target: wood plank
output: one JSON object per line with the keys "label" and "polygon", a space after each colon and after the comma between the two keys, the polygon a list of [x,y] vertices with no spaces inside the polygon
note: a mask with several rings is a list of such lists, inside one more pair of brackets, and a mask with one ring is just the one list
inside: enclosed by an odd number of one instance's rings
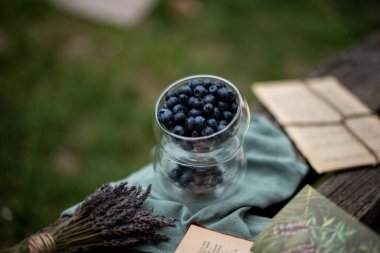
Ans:
{"label": "wood plank", "polygon": [[379,181],[380,177],[380,166],[376,166],[378,167],[359,169],[352,171],[345,171],[337,173],[324,182],[317,190],[345,210],[366,224],[373,228],[375,228],[377,224],[380,207],[380,185]]}
{"label": "wood plank", "polygon": [[360,43],[355,47],[348,51],[329,61],[308,75],[306,76],[308,77],[332,75],[339,79],[344,85],[372,110],[377,112],[379,115],[380,103],[380,31],[377,31],[365,41]]}

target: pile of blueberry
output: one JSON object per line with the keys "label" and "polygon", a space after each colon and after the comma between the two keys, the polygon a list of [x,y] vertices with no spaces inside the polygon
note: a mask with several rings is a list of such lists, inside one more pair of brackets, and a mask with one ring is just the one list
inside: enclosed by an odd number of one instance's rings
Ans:
{"label": "pile of blueberry", "polygon": [[166,101],[158,111],[157,116],[159,122],[168,130],[176,135],[190,137],[209,136],[225,128],[231,122],[238,110],[238,105],[236,101],[236,94],[221,81],[212,81],[208,79],[203,80],[193,79],[186,84],[182,86],[176,91],[168,91],[165,97]]}
{"label": "pile of blueberry", "polygon": [[176,183],[183,188],[187,188],[195,192],[201,193],[202,191],[205,192],[209,191],[210,189],[214,189],[223,182],[223,174],[220,168],[216,166],[204,168],[198,168],[187,166],[179,165],[175,168],[169,172],[169,177]]}

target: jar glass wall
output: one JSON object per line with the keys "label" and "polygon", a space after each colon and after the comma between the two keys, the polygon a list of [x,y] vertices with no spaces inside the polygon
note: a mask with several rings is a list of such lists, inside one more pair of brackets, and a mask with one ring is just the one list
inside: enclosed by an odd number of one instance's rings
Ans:
{"label": "jar glass wall", "polygon": [[[220,77],[209,75],[196,75],[181,79],[173,83],[164,90],[156,103],[154,131],[157,144],[154,157],[155,180],[155,186],[166,198],[176,200],[184,203],[203,204],[206,202],[221,200],[229,196],[238,188],[240,180],[245,173],[246,165],[246,161],[242,144],[248,130],[250,122],[250,115],[248,105],[245,99],[236,87],[230,82]],[[178,135],[172,132],[158,120],[158,112],[164,106],[167,99],[167,94],[172,94],[178,92],[178,89],[189,84],[192,80],[196,80],[201,83],[206,82],[217,83],[221,83],[235,94],[236,98],[237,109],[235,115],[224,128],[211,134],[206,136],[192,137]]]}

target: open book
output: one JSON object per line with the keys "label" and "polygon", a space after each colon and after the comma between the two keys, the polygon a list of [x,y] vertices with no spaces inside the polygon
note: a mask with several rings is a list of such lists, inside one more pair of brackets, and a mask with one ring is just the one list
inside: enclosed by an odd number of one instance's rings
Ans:
{"label": "open book", "polygon": [[252,86],[253,91],[264,105],[274,116],[283,127],[298,148],[308,160],[315,170],[319,173],[380,163],[380,120],[359,100],[339,83],[337,79],[331,76],[327,77],[269,82],[255,83]]}
{"label": "open book", "polygon": [[255,242],[231,236],[194,225],[191,225],[188,231],[183,239],[180,243],[175,253],[224,253],[247,252],[280,252],[284,253],[331,252],[356,252],[369,253],[380,252],[380,237],[326,198],[311,187],[307,185],[281,210],[256,238]]}

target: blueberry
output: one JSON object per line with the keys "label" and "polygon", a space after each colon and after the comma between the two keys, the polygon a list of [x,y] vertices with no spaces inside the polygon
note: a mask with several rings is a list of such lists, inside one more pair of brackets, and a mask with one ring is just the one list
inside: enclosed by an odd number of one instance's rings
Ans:
{"label": "blueberry", "polygon": [[171,121],[169,122],[165,124],[164,123],[165,128],[169,130],[171,132],[173,130],[174,126],[175,126],[173,121]]}
{"label": "blueberry", "polygon": [[225,87],[219,87],[217,91],[217,96],[219,100],[225,101],[224,99],[227,95],[228,89]]}
{"label": "blueberry", "polygon": [[198,86],[202,84],[198,81],[200,80],[194,79],[190,81],[189,84],[190,88],[193,90]]}
{"label": "blueberry", "polygon": [[220,131],[226,128],[226,125],[224,124],[219,123],[218,128],[217,126],[217,131]]}
{"label": "blueberry", "polygon": [[230,121],[232,120],[234,115],[229,111],[223,111],[223,115],[224,119],[228,122],[232,122]]}
{"label": "blueberry", "polygon": [[196,98],[192,96],[188,98],[188,106],[193,107],[194,109],[195,101]]}
{"label": "blueberry", "polygon": [[207,126],[208,127],[204,127],[206,128],[202,129],[201,135],[202,133],[202,136],[208,136],[213,134],[214,132],[213,128]]}
{"label": "blueberry", "polygon": [[210,127],[215,131],[217,130],[218,124],[217,120],[213,119],[215,118],[211,118],[206,121],[206,125]]}
{"label": "blueberry", "polygon": [[174,114],[180,112],[182,112],[186,114],[187,113],[187,109],[184,105],[180,104],[178,104],[174,106],[172,110],[172,111]]}
{"label": "blueberry", "polygon": [[180,102],[179,101],[179,100],[177,96],[173,96],[171,97],[167,100],[166,104],[169,109],[171,109]]}
{"label": "blueberry", "polygon": [[210,79],[205,79],[203,83],[204,87],[207,89],[212,85],[212,83]]}
{"label": "blueberry", "polygon": [[214,119],[219,120],[222,118],[222,113],[218,107],[214,107],[213,111],[212,116]]}
{"label": "blueberry", "polygon": [[183,112],[179,112],[175,114],[174,113],[173,119],[174,123],[178,125],[183,125],[185,122],[187,117],[186,116]]}
{"label": "blueberry", "polygon": [[201,85],[199,86],[197,86],[194,90],[194,96],[198,97],[202,97],[201,98],[205,96],[206,94],[207,96],[208,90],[207,92],[206,88]]}
{"label": "blueberry", "polygon": [[226,126],[228,125],[228,122],[225,120],[222,120],[218,123]]}
{"label": "blueberry", "polygon": [[183,172],[180,168],[176,168],[170,171],[169,172],[169,176],[172,180],[177,181],[178,181],[181,176],[182,176]]}
{"label": "blueberry", "polygon": [[227,101],[230,102],[234,102],[236,100],[236,96],[234,92],[230,90],[229,91],[227,94]]}
{"label": "blueberry", "polygon": [[180,125],[176,125],[172,130],[173,133],[177,135],[184,136],[185,134],[185,129]]}
{"label": "blueberry", "polygon": [[223,183],[223,177],[221,176],[219,176],[215,178],[216,182],[216,184],[220,184]]}
{"label": "blueberry", "polygon": [[174,96],[178,96],[179,95],[175,92],[170,90],[165,94],[166,101],[169,100],[170,97]]}
{"label": "blueberry", "polygon": [[205,190],[209,189],[214,188],[223,182],[223,173],[221,169],[217,166],[213,166],[211,167],[206,167],[192,168],[192,186],[195,187],[200,187],[200,189],[204,189]]}
{"label": "blueberry", "polygon": [[213,176],[207,183],[208,186],[211,187],[215,187],[220,184],[223,183],[223,177],[219,176]]}
{"label": "blueberry", "polygon": [[230,109],[230,105],[227,103],[222,101],[218,101],[217,106],[221,111],[229,110]]}
{"label": "blueberry", "polygon": [[215,85],[211,85],[208,89],[211,94],[216,95],[218,90],[218,87]]}
{"label": "blueberry", "polygon": [[210,103],[208,103],[204,105],[202,111],[204,116],[210,116],[213,112],[214,106]]}
{"label": "blueberry", "polygon": [[171,110],[165,108],[161,108],[158,113],[157,117],[159,122],[163,124],[169,123],[169,122],[173,120],[173,114]]}
{"label": "blueberry", "polygon": [[210,94],[208,95],[206,95],[203,99],[205,104],[206,103],[210,103],[214,105],[215,105],[217,104],[217,100],[214,95]]}
{"label": "blueberry", "polygon": [[198,131],[197,130],[193,130],[191,133],[191,137],[199,137],[200,135]]}
{"label": "blueberry", "polygon": [[180,87],[178,91],[179,96],[180,95],[183,94],[189,96],[191,96],[193,92],[191,87],[190,87],[186,85],[181,87]]}
{"label": "blueberry", "polygon": [[[193,143],[189,141],[183,140],[177,140],[178,144],[180,145],[182,149],[188,151],[192,151],[193,149]],[[186,132],[185,136],[188,136]]]}
{"label": "blueberry", "polygon": [[203,128],[205,124],[205,118],[201,116],[196,116],[195,119],[194,123],[194,127],[197,131],[198,130],[204,129]]}
{"label": "blueberry", "polygon": [[184,94],[180,94],[178,98],[179,99],[179,103],[180,103],[186,106],[188,102],[188,96]]}
{"label": "blueberry", "polygon": [[222,170],[218,170],[216,174],[218,177],[222,179],[222,181],[219,183],[223,182],[223,177],[222,178],[223,173]]}
{"label": "blueberry", "polygon": [[193,107],[197,109],[202,109],[204,105],[204,102],[202,98],[197,97],[197,99],[196,97],[194,101],[194,105]]}
{"label": "blueberry", "polygon": [[184,172],[179,179],[178,182],[181,186],[187,187],[192,181],[193,177],[193,174],[191,170],[187,170],[189,171]]}
{"label": "blueberry", "polygon": [[215,84],[217,87],[217,88],[221,88],[226,86],[225,85],[222,81],[216,81]]}
{"label": "blueberry", "polygon": [[236,113],[238,109],[238,105],[236,103],[232,103],[230,107],[230,111],[233,113]]}
{"label": "blueberry", "polygon": [[193,167],[185,166],[180,164],[179,163],[177,168],[181,170],[183,172],[189,171],[190,170],[191,172],[192,168]]}
{"label": "blueberry", "polygon": [[217,93],[217,97],[221,100],[225,102],[232,102],[234,101],[236,97],[234,93],[232,91],[225,87],[222,87],[218,89]]}
{"label": "blueberry", "polygon": [[187,118],[185,124],[185,128],[188,132],[189,131],[193,130],[194,126],[195,119],[193,119],[195,118],[191,116]]}
{"label": "blueberry", "polygon": [[212,168],[212,175],[218,177],[222,176],[223,172],[222,171],[219,167],[215,166],[213,167]]}
{"label": "blueberry", "polygon": [[221,171],[220,170],[217,166],[213,166],[211,167],[199,168],[194,170],[193,173],[194,175],[201,176],[212,176],[216,175],[217,171]]}
{"label": "blueberry", "polygon": [[202,111],[194,108],[193,108],[188,112],[188,116],[193,117],[199,116],[202,115]]}

